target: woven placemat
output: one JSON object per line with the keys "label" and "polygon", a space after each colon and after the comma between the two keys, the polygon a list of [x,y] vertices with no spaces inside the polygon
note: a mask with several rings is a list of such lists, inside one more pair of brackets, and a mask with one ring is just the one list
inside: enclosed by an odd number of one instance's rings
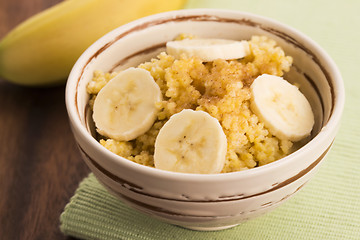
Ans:
{"label": "woven placemat", "polygon": [[254,13],[273,18],[298,29],[317,41],[333,58],[339,67],[344,79],[347,94],[342,125],[333,147],[318,173],[301,191],[287,202],[270,213],[230,229],[214,232],[198,232],[167,224],[154,219],[129,208],[111,195],[101,186],[92,174],[83,181],[61,215],[61,231],[65,234],[84,239],[360,239],[360,149],[358,145],[360,141],[360,119],[358,115],[360,103],[360,81],[357,76],[360,59],[360,53],[357,49],[360,38],[360,32],[357,28],[360,24],[360,1],[355,0],[339,1],[313,0],[309,1],[303,0],[286,1],[282,0],[190,0],[186,8],[214,8],[235,9]]}

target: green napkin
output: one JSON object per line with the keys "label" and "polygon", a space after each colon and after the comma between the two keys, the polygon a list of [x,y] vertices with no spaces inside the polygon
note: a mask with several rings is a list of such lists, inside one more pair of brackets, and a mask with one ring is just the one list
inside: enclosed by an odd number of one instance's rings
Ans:
{"label": "green napkin", "polygon": [[360,118],[358,113],[360,109],[360,81],[357,76],[360,62],[360,52],[357,48],[360,42],[360,33],[358,29],[360,25],[360,1],[356,0],[335,1],[319,0],[205,0],[190,0],[186,8],[216,8],[233,9],[250,12],[273,18],[298,29],[317,41],[332,57],[339,67],[344,79],[347,96],[342,125],[333,147],[320,170],[312,180],[296,195],[287,202],[270,213],[230,229],[214,232],[198,232],[163,223],[129,208],[111,195],[100,185],[92,174],[83,181],[60,217],[61,224],[60,228],[64,234],[84,239],[260,239],[360,239],[360,148],[356,145],[360,144]]}

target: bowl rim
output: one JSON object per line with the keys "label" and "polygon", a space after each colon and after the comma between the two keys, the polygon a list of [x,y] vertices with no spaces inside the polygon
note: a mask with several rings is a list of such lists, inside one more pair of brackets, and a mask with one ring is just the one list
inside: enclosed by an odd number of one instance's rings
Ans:
{"label": "bowl rim", "polygon": [[[343,80],[339,70],[332,58],[328,54],[321,46],[309,37],[292,27],[270,18],[251,13],[236,10],[214,9],[199,8],[197,9],[187,9],[165,12],[144,17],[121,26],[111,31],[100,38],[84,51],[74,65],[69,75],[65,92],[65,102],[70,122],[80,135],[82,139],[86,139],[91,148],[100,153],[117,165],[122,165],[141,174],[152,175],[163,178],[170,179],[177,179],[187,181],[224,181],[238,179],[251,175],[256,176],[261,175],[268,171],[286,163],[290,164],[291,162],[312,149],[319,147],[321,142],[325,141],[333,132],[338,130],[338,125],[340,121],[345,102],[345,92]],[[299,149],[285,157],[265,165],[243,171],[213,174],[202,174],[171,172],[146,166],[139,164],[117,155],[103,147],[87,130],[82,124],[77,112],[77,108],[75,98],[79,81],[78,80],[83,74],[82,69],[90,62],[89,57],[97,53],[100,48],[111,44],[115,37],[124,32],[148,22],[165,19],[175,19],[179,16],[183,16],[200,15],[205,15],[216,16],[220,14],[236,15],[239,18],[248,18],[257,21],[269,23],[287,31],[291,36],[295,36],[299,39],[311,46],[317,56],[321,56],[328,67],[327,69],[328,73],[333,79],[334,98],[332,113],[326,124],[322,128],[319,133],[312,138],[309,142]]]}

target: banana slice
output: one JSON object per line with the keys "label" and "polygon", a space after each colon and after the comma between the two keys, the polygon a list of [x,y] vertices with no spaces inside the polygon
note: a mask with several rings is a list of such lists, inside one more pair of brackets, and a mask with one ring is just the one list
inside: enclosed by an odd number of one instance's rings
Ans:
{"label": "banana slice", "polygon": [[265,74],[263,74],[255,79],[251,86],[251,91],[252,95],[251,102],[251,109],[259,118],[269,130],[272,134],[281,139],[287,139],[291,141],[298,141],[309,135],[312,130],[314,123],[314,116],[309,102],[296,86],[292,85],[281,77]]}
{"label": "banana slice", "polygon": [[226,60],[242,58],[250,53],[249,45],[247,41],[237,41],[222,39],[186,39],[179,41],[173,41],[167,42],[166,46],[166,50],[168,54],[172,55],[176,58],[180,58],[183,53],[187,57],[191,57],[196,56],[203,61],[206,62],[214,61],[216,59],[224,59]]}
{"label": "banana slice", "polygon": [[227,148],[227,140],[222,128],[218,120],[207,113],[203,111],[194,111],[189,109],[185,109],[171,117],[160,130],[155,142],[154,164],[156,168],[164,170],[179,172],[208,174],[213,173],[220,173],[224,165]]}
{"label": "banana slice", "polygon": [[158,110],[155,106],[156,102],[161,101],[162,97],[160,89],[149,72],[143,69],[135,68],[130,68],[120,73],[106,84],[99,92],[94,102],[93,113],[93,119],[99,133],[107,137],[122,141],[129,141],[141,135],[150,129],[155,120]]}

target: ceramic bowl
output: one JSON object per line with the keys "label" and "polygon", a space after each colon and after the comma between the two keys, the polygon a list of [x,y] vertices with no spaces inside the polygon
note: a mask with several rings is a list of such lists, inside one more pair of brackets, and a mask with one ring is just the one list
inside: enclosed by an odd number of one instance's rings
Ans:
{"label": "ceramic bowl", "polygon": [[[321,47],[308,37],[296,30],[273,20],[244,12],[212,9],[193,9],[168,12],[144,18],[119,27],[98,40],[83,53],[74,66],[68,79],[66,90],[66,104],[71,125],[75,138],[84,160],[100,182],[112,193],[130,206],[144,213],[169,223],[197,230],[214,230],[228,228],[270,211],[283,203],[301,189],[315,174],[331,147],[338,129],[344,103],[344,87],[340,73],[333,61]],[[253,35],[265,35],[274,39],[294,60],[293,66],[285,78],[301,84],[300,90],[305,94],[312,106],[315,116],[315,125],[309,141],[298,150],[284,158],[264,166],[239,172],[205,175],[170,172],[140,165],[114,154],[103,147],[94,137],[95,132],[88,103],[89,97],[85,87],[92,77],[94,70],[112,71],[134,66],[148,60],[164,50],[165,43],[181,33],[188,33],[207,38],[248,39]]]}

